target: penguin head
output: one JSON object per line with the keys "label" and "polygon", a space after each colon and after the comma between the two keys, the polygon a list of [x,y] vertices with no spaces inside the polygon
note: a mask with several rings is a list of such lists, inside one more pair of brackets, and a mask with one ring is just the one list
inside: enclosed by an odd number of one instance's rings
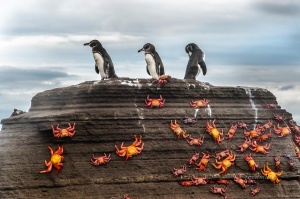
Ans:
{"label": "penguin head", "polygon": [[185,48],[186,53],[190,54],[189,55],[189,57],[190,57],[195,49],[199,49],[199,48],[195,43],[192,43],[188,44]]}
{"label": "penguin head", "polygon": [[154,45],[150,44],[151,43],[147,43],[143,46],[144,47],[137,51],[139,52],[144,51],[146,53],[154,53],[155,52],[155,48]]}
{"label": "penguin head", "polygon": [[88,43],[85,43],[84,46],[87,46],[88,45],[93,48],[98,47],[102,47],[102,44],[97,40],[92,40]]}

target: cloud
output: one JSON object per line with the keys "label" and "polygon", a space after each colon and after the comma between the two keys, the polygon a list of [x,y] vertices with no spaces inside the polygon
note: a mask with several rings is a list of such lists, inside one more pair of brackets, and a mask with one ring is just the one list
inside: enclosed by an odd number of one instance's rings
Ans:
{"label": "cloud", "polygon": [[260,0],[256,2],[255,1],[254,6],[262,11],[267,13],[269,14],[285,16],[295,16],[299,15],[300,8],[300,4],[298,1],[288,0],[283,1],[279,0],[270,0],[268,1],[264,0]]}

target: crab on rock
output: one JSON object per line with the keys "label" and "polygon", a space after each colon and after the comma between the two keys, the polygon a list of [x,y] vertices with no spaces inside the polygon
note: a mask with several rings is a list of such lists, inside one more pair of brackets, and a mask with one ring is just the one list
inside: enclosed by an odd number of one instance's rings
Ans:
{"label": "crab on rock", "polygon": [[257,137],[257,141],[260,142],[262,142],[270,138],[271,136],[271,128],[269,132],[270,133],[266,133],[261,135]]}
{"label": "crab on rock", "polygon": [[253,197],[254,196],[259,193],[261,189],[258,187],[254,189],[250,188],[250,193]]}
{"label": "crab on rock", "polygon": [[258,167],[258,163],[257,165],[252,157],[251,152],[248,156],[248,154],[245,155],[245,162],[246,160],[248,164],[250,168],[250,169],[252,172],[256,172],[256,168]]}
{"label": "crab on rock", "polygon": [[203,151],[202,153],[203,155],[199,163],[198,164],[196,163],[194,164],[200,168],[195,168],[200,171],[204,171],[205,170],[210,159],[210,156],[207,152],[207,156]]}
{"label": "crab on rock", "polygon": [[145,101],[145,106],[149,108],[154,108],[152,107],[160,108],[164,106],[165,100],[165,98],[164,100],[160,94],[160,98],[152,98],[154,99],[149,98],[149,95],[148,95]]}
{"label": "crab on rock", "polygon": [[60,128],[60,126],[58,123],[56,129],[54,129],[53,125],[51,125],[54,137],[72,137],[75,133],[76,132],[75,129],[75,124],[74,122],[73,126],[69,123],[68,122],[69,127],[65,128]]}
{"label": "crab on rock", "polygon": [[209,104],[210,100],[206,100],[205,97],[203,100],[199,100],[193,101],[193,99],[190,103],[191,106],[195,108],[200,108],[205,107]]}
{"label": "crab on rock", "polygon": [[226,157],[230,154],[229,149],[225,149],[227,150],[224,150],[220,152],[215,154],[215,156],[213,156],[215,159],[220,160],[221,160],[221,159]]}
{"label": "crab on rock", "polygon": [[225,139],[220,137],[223,136],[223,129],[222,132],[218,132],[220,131],[216,128],[215,121],[217,119],[214,119],[211,126],[208,121],[207,119],[206,124],[206,131],[212,136],[216,143],[217,142],[220,146],[220,143]]}
{"label": "crab on rock", "polygon": [[199,158],[200,156],[199,152],[195,151],[194,155],[187,161],[187,164],[192,165],[194,165]]}
{"label": "crab on rock", "polygon": [[215,164],[211,164],[217,169],[222,169],[222,171],[218,173],[220,174],[225,173],[228,169],[230,166],[234,165],[234,160],[235,162],[236,155],[233,154],[231,150],[229,156],[224,159],[224,160],[220,162],[216,160],[215,160],[218,165],[217,167]]}
{"label": "crab on rock", "polygon": [[197,117],[187,117],[186,114],[184,119],[182,119],[183,123],[188,124],[195,124],[197,121]]}
{"label": "crab on rock", "polygon": [[285,120],[284,113],[283,113],[281,117],[279,114],[277,114],[273,113],[274,117],[274,119],[278,121],[279,122],[283,122]]}
{"label": "crab on rock", "polygon": [[258,145],[255,140],[254,142],[253,140],[252,145],[254,148],[250,148],[250,150],[254,151],[255,153],[259,153],[268,154],[269,152],[265,150],[268,150],[270,148],[270,144],[266,144],[265,146],[261,145]]}
{"label": "crab on rock", "polygon": [[231,141],[233,137],[234,136],[237,129],[238,124],[236,122],[235,124],[231,124],[231,126],[228,131],[227,134],[229,140]]}
{"label": "crab on rock", "polygon": [[180,136],[184,137],[182,138],[186,138],[190,135],[185,133],[187,132],[186,131],[182,129],[181,128],[176,122],[176,119],[174,123],[173,123],[171,119],[170,127],[174,132],[177,136],[179,140]]}
{"label": "crab on rock", "polygon": [[281,180],[277,177],[280,176],[281,176],[283,171],[283,170],[280,172],[275,172],[271,170],[268,166],[268,161],[261,170],[262,175],[266,176],[274,185],[280,182]]}
{"label": "crab on rock", "polygon": [[220,194],[225,198],[223,199],[227,199],[228,198],[225,194],[225,193],[227,189],[227,188],[225,185],[224,188],[214,186],[209,190],[213,193]]}
{"label": "crab on rock", "polygon": [[289,122],[291,126],[290,129],[299,135],[300,135],[300,126],[298,126],[296,122],[292,120],[289,121]]}
{"label": "crab on rock", "polygon": [[247,188],[248,184],[247,186],[247,181],[241,178],[239,173],[238,176],[234,176],[234,182],[235,182],[241,186],[243,188]]}
{"label": "crab on rock", "polygon": [[63,165],[63,163],[60,163],[64,160],[64,156],[61,156],[62,153],[63,155],[63,146],[59,146],[58,144],[58,148],[54,153],[53,150],[49,145],[48,147],[50,151],[51,157],[50,161],[48,163],[45,159],[45,164],[48,168],[45,170],[39,172],[42,173],[46,173],[51,171],[52,170],[52,166],[56,168],[57,169],[56,174],[58,174],[60,172],[61,168]]}
{"label": "crab on rock", "polygon": [[237,150],[236,151],[240,152],[244,152],[250,145],[251,147],[251,139],[249,138],[244,138],[246,139],[244,143],[239,146],[240,145],[235,145],[241,149]]}
{"label": "crab on rock", "polygon": [[280,127],[279,124],[278,122],[277,126],[278,127],[274,126],[274,133],[277,134],[281,134],[277,137],[283,137],[287,136],[291,134],[291,132],[290,128],[286,125],[286,127]]}
{"label": "crab on rock", "polygon": [[168,79],[172,77],[169,75],[162,75],[156,80],[157,84],[166,84]]}
{"label": "crab on rock", "polygon": [[172,173],[173,171],[173,176],[178,177],[176,176],[181,176],[181,177],[186,174],[186,168],[184,165],[182,168],[176,169],[174,166]]}
{"label": "crab on rock", "polygon": [[202,177],[198,177],[192,176],[192,180],[193,184],[197,186],[198,185],[204,185],[208,183],[208,181],[206,177],[206,175],[203,176],[205,177],[200,178]]}
{"label": "crab on rock", "polygon": [[143,149],[144,143],[142,143],[142,137],[140,134],[140,138],[139,142],[138,139],[135,134],[134,136],[135,140],[130,146],[125,147],[123,146],[124,142],[122,142],[120,151],[116,145],[115,144],[116,152],[118,155],[123,157],[126,156],[126,159],[124,160],[128,160],[128,158],[130,158],[134,155],[140,154]]}
{"label": "crab on rock", "polygon": [[245,136],[250,138],[251,139],[256,138],[260,136],[260,131],[259,131],[256,129],[250,130],[248,133],[244,128],[244,134]]}
{"label": "crab on rock", "polygon": [[91,159],[91,164],[97,166],[103,164],[105,164],[110,161],[110,154],[107,156],[104,152],[104,156],[95,157],[93,153],[93,159]]}
{"label": "crab on rock", "polygon": [[258,127],[259,130],[263,132],[272,127],[273,125],[272,121],[270,120],[268,120],[268,122],[264,124],[263,125]]}
{"label": "crab on rock", "polygon": [[204,141],[204,137],[202,136],[201,136],[198,138],[192,138],[192,137],[190,134],[189,137],[190,140],[187,140],[187,143],[192,146],[193,145],[201,146],[202,145]]}

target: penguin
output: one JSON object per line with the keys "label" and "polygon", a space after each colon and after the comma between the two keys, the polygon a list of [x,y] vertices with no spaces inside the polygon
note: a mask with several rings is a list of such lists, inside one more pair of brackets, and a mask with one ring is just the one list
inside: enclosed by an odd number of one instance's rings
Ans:
{"label": "penguin", "polygon": [[112,61],[109,55],[102,45],[98,40],[93,40],[88,43],[85,43],[84,46],[88,46],[92,47],[93,56],[95,61],[95,69],[96,73],[101,75],[101,80],[103,80],[109,78],[118,78],[118,77],[115,73],[114,66]]}
{"label": "penguin", "polygon": [[184,79],[192,79],[196,80],[197,76],[201,73],[201,69],[204,76],[207,72],[207,68],[205,62],[205,55],[202,51],[196,44],[192,43],[189,43],[185,48],[186,53],[189,55],[189,60],[187,66],[185,75]]}
{"label": "penguin", "polygon": [[159,55],[156,51],[154,45],[150,44],[151,43],[146,43],[139,51],[138,49],[138,53],[142,51],[146,52],[145,53],[146,68],[147,72],[151,77],[155,79],[159,79],[159,77],[165,74],[164,68],[163,64]]}

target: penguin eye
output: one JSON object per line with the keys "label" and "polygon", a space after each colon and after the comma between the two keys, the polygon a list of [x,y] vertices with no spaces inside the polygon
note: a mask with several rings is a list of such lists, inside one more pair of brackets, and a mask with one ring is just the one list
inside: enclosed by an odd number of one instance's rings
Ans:
{"label": "penguin eye", "polygon": [[149,45],[145,46],[145,49],[148,49],[149,47]]}

